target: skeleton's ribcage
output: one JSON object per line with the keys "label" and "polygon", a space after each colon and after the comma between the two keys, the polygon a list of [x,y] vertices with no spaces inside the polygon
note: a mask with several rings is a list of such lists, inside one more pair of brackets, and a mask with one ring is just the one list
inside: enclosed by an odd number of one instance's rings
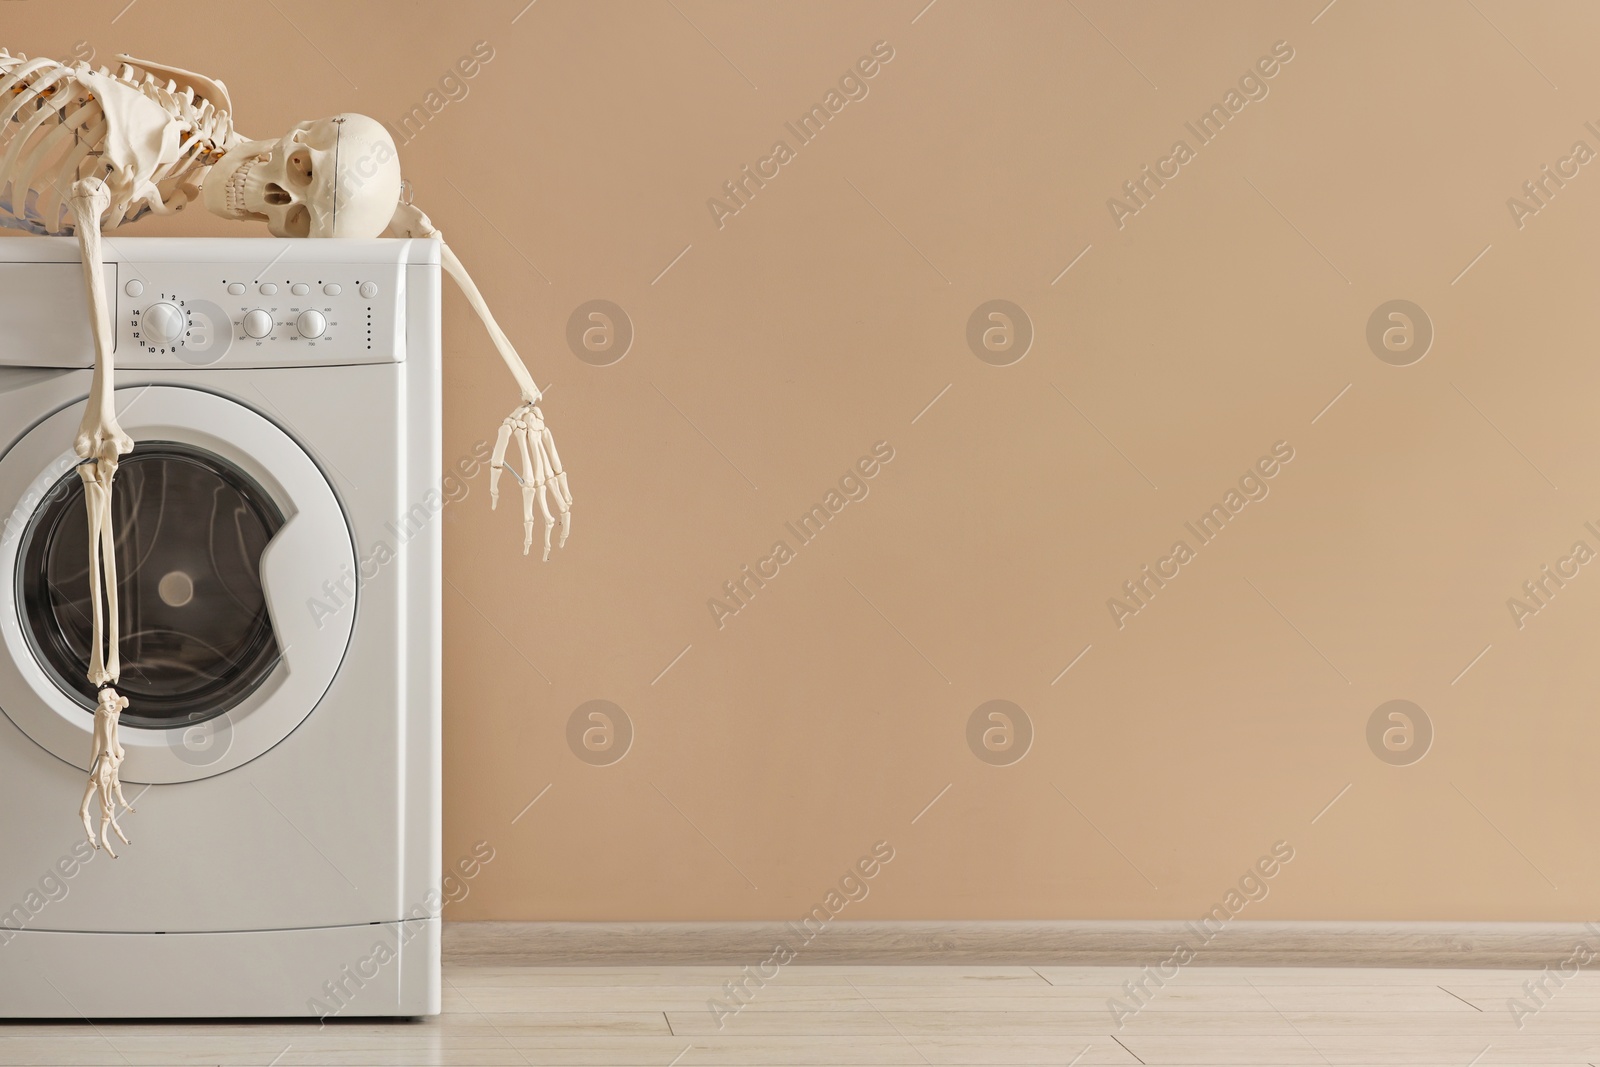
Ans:
{"label": "skeleton's ribcage", "polygon": [[107,133],[105,114],[68,67],[50,60],[13,57],[0,51],[0,223],[44,234],[70,233],[72,229],[67,201],[72,181],[93,170],[97,152]]}
{"label": "skeleton's ribcage", "polygon": [[[73,233],[69,201],[73,182],[83,177],[107,177],[104,151],[109,131],[106,113],[87,85],[75,75],[74,68],[52,60],[11,55],[0,48],[0,226],[49,235]],[[208,101],[195,101],[192,92],[176,93],[170,81],[164,87],[136,68],[124,66],[113,77],[165,108],[184,129],[179,159],[150,176],[159,196],[128,199],[114,195],[111,215],[103,219],[101,228],[107,231],[152,211],[170,210],[195,198],[204,166],[211,161],[218,146],[204,133],[217,122]]]}

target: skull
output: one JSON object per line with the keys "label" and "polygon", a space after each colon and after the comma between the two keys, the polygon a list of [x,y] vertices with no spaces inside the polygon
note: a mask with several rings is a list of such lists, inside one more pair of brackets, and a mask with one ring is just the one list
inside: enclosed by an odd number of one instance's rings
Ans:
{"label": "skull", "polygon": [[277,141],[245,141],[233,147],[209,171],[202,186],[207,209],[223,218],[264,220],[273,234],[280,237],[377,237],[383,232],[394,212],[401,190],[400,166],[394,142],[382,124],[366,116],[351,113],[299,124]]}

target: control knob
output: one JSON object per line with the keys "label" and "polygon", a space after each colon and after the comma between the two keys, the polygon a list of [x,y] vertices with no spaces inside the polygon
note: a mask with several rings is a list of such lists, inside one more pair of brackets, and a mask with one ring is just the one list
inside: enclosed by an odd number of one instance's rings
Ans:
{"label": "control knob", "polygon": [[296,321],[296,329],[301,337],[312,339],[319,337],[325,332],[327,321],[323,313],[314,309],[308,309],[300,313]]}
{"label": "control knob", "polygon": [[141,317],[140,327],[141,339],[150,345],[169,346],[174,344],[186,334],[187,318],[184,312],[172,303],[160,302],[147,307]]}
{"label": "control knob", "polygon": [[242,325],[247,336],[257,339],[265,338],[272,332],[273,324],[270,314],[262,309],[253,309],[245,314]]}

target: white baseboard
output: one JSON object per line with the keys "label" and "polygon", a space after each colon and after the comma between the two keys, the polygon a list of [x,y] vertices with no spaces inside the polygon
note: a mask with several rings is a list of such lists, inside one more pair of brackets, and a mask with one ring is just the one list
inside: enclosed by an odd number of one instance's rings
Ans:
{"label": "white baseboard", "polygon": [[546,965],[741,965],[767,958],[780,941],[795,951],[797,964],[931,964],[1116,965],[1139,967],[1169,958],[1180,941],[1193,950],[1198,965],[1540,968],[1571,956],[1575,945],[1585,941],[1600,955],[1600,924],[1542,923],[1231,921],[1211,935],[1196,923],[1180,921],[835,921],[810,936],[795,922],[452,922],[444,927],[444,955],[447,962],[516,963]]}

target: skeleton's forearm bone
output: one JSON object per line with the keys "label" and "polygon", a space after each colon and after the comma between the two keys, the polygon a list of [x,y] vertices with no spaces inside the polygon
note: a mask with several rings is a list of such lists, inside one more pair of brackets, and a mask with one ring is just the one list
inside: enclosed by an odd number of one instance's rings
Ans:
{"label": "skeleton's forearm bone", "polygon": [[[106,653],[105,672],[107,682],[114,684],[120,680],[120,631],[119,588],[116,563],[116,541],[113,527],[112,486],[116,463],[114,459],[109,462],[111,473],[106,476],[104,490],[104,502],[100,514],[100,548],[99,555],[107,599],[106,629]],[[108,465],[102,461],[95,465],[102,470]],[[119,759],[122,755],[119,744],[116,753]]]}
{"label": "skeleton's forearm bone", "polygon": [[88,525],[88,573],[91,602],[91,646],[87,676],[92,685],[104,685],[112,680],[106,669],[103,651],[103,635],[104,631],[101,563],[103,516],[107,506],[105,487],[100,480],[98,461],[91,461],[78,466],[78,472],[83,482]]}
{"label": "skeleton's forearm bone", "polygon": [[450,248],[443,235],[420,209],[408,203],[398,204],[388,230],[398,236],[417,238],[437,237],[440,241],[442,266],[455,281],[483,323],[497,350],[518,384],[524,403],[536,403],[542,395],[509,339],[498,325],[482,296],[466,269]]}
{"label": "skeleton's forearm bone", "polygon": [[517,382],[525,403],[538,403],[542,395],[510,341],[494,318],[478,289],[463,265],[440,235],[442,263],[446,271],[450,274],[482,321],[496,348]]}

